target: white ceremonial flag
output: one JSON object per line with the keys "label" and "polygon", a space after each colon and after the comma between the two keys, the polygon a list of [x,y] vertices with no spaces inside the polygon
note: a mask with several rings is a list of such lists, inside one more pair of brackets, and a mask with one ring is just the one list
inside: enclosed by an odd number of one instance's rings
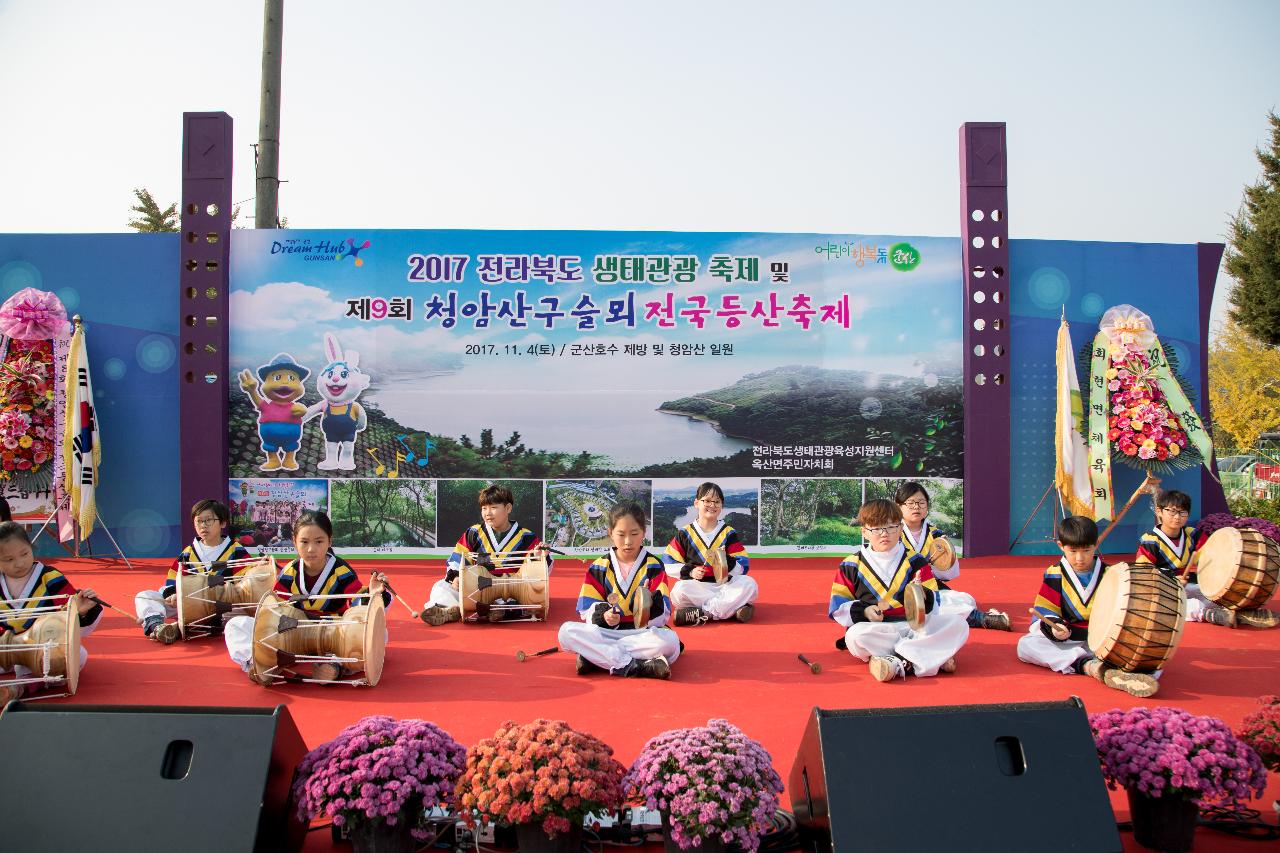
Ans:
{"label": "white ceremonial flag", "polygon": [[1071,343],[1068,325],[1064,317],[1059,328],[1057,340],[1057,367],[1056,464],[1055,483],[1065,507],[1073,514],[1094,518],[1094,505],[1088,465],[1088,449],[1080,428],[1083,406],[1075,365],[1075,355]]}

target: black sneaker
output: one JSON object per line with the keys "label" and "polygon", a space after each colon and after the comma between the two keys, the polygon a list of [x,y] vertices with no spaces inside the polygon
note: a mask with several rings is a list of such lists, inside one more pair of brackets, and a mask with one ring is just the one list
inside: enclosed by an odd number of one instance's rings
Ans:
{"label": "black sneaker", "polygon": [[695,626],[703,624],[709,621],[710,617],[706,612],[699,607],[683,607],[675,611],[675,626]]}
{"label": "black sneaker", "polygon": [[576,657],[575,667],[577,675],[586,675],[599,672],[603,672],[604,670],[587,659],[579,653]]}
{"label": "black sneaker", "polygon": [[641,662],[632,658],[625,667],[616,669],[610,669],[608,674],[618,677],[638,677]]}
{"label": "black sneaker", "polygon": [[640,661],[637,668],[636,677],[651,678],[666,680],[670,678],[670,668],[668,662],[662,657]]}
{"label": "black sneaker", "polygon": [[1011,622],[1008,614],[993,608],[987,611],[982,617],[982,628],[992,630],[1011,631]]}

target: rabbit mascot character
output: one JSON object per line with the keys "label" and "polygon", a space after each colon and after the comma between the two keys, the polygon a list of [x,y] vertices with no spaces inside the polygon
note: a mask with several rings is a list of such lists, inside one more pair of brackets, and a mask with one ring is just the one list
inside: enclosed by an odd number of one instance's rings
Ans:
{"label": "rabbit mascot character", "polygon": [[323,338],[328,363],[317,375],[316,386],[321,400],[308,408],[303,422],[321,415],[321,427],[325,440],[325,458],[316,465],[322,470],[355,470],[354,447],[357,434],[367,427],[366,411],[355,401],[370,384],[370,377],[358,369],[359,354],[354,351],[343,353],[335,336],[326,332]]}

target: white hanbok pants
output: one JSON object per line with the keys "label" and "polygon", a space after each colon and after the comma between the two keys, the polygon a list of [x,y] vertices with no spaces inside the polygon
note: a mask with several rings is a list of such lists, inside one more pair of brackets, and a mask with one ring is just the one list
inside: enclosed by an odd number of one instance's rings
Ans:
{"label": "white hanbok pants", "polygon": [[593,664],[607,670],[623,669],[633,660],[647,660],[662,657],[672,665],[680,654],[679,641],[675,632],[668,628],[651,628],[614,630],[583,622],[568,622],[561,625],[558,637],[559,645],[563,650],[581,655]]}
{"label": "white hanbok pants", "polygon": [[253,652],[253,638],[254,618],[249,616],[235,616],[225,622],[223,632],[224,639],[231,659],[239,665],[243,670],[248,671]]}
{"label": "white hanbok pants", "polygon": [[176,607],[165,603],[164,594],[161,590],[150,589],[139,592],[135,597],[135,610],[138,618],[145,621],[148,617],[157,616],[167,620],[175,619],[177,614]]}
{"label": "white hanbok pants", "polygon": [[679,580],[671,588],[671,597],[673,608],[700,607],[713,619],[722,620],[733,618],[738,608],[757,601],[759,589],[757,582],[748,575],[731,575],[723,585],[695,580]]}
{"label": "white hanbok pants", "polygon": [[460,597],[459,592],[449,581],[442,579],[433,584],[426,607],[438,606],[443,608],[460,607]]}
{"label": "white hanbok pants", "polygon": [[1188,583],[1185,587],[1187,609],[1186,621],[1204,622],[1204,613],[1207,608],[1216,605],[1202,593],[1198,584]]}
{"label": "white hanbok pants", "polygon": [[911,662],[916,676],[923,677],[936,675],[942,665],[957,654],[966,641],[970,630],[964,616],[953,613],[945,613],[938,609],[929,615],[923,628],[914,632],[905,621],[854,623],[846,632],[845,638],[849,652],[864,662],[875,656],[897,655]]}
{"label": "white hanbok pants", "polygon": [[967,619],[972,611],[977,608],[976,599],[970,594],[955,589],[948,589],[938,591],[938,613],[958,615]]}
{"label": "white hanbok pants", "polygon": [[1019,659],[1025,662],[1048,668],[1061,673],[1073,674],[1075,662],[1095,656],[1085,641],[1075,640],[1060,642],[1049,639],[1042,633],[1041,620],[1033,620],[1027,633],[1018,639],[1017,652]]}

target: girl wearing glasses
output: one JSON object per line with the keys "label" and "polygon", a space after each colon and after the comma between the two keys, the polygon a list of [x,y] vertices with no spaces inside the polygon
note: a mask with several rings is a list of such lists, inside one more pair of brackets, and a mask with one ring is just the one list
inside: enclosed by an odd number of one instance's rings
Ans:
{"label": "girl wearing glasses", "polygon": [[[894,500],[903,514],[902,543],[908,554],[921,554],[931,561],[934,576],[938,581],[942,600],[940,606],[947,610],[964,616],[970,627],[1010,631],[1011,624],[1008,614],[992,608],[984,613],[979,609],[973,596],[950,588],[946,582],[954,580],[959,575],[960,565],[949,545],[939,544],[947,535],[926,521],[930,506],[930,498],[924,487],[918,482],[910,481],[902,484],[895,492]],[[947,561],[938,557],[944,552],[949,555],[950,564],[943,568]]]}
{"label": "girl wearing glasses", "polygon": [[[902,515],[896,503],[882,499],[869,501],[860,508],[857,523],[861,525],[865,545],[839,565],[831,589],[829,617],[847,630],[836,645],[869,664],[870,673],[878,681],[885,682],[911,675],[923,677],[956,670],[955,656],[968,638],[969,627],[963,615],[946,611],[938,606],[938,583],[927,559],[919,554],[908,554],[901,541]],[[906,600],[914,592],[907,587],[918,584],[927,615],[922,628],[912,629],[907,622]]]}
{"label": "girl wearing glasses", "polygon": [[[743,624],[752,618],[759,585],[748,575],[750,558],[736,530],[720,521],[724,500],[723,490],[714,482],[704,482],[695,492],[696,520],[677,532],[663,555],[668,575],[675,580],[671,593],[676,626],[699,625],[711,620],[735,619]],[[719,583],[714,568],[718,561],[727,572]]]}

